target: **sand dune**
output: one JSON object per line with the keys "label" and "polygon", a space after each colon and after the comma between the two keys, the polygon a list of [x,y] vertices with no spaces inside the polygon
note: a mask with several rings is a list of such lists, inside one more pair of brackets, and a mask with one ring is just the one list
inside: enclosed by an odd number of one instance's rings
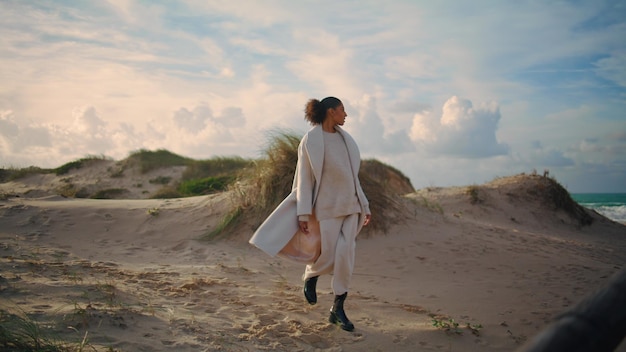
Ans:
{"label": "sand dune", "polygon": [[[554,317],[604,285],[626,263],[626,227],[590,212],[594,223],[585,227],[567,213],[549,206],[526,188],[527,177],[510,177],[480,187],[472,194],[467,187],[426,189],[407,195],[402,201],[404,212],[386,234],[367,232],[358,239],[356,270],[345,310],[357,328],[350,334],[326,322],[332,299],[329,276],[320,278],[318,305],[309,307],[302,294],[302,266],[270,257],[246,243],[253,229],[245,226],[227,238],[211,241],[199,240],[228,212],[232,196],[227,193],[180,199],[121,199],[111,200],[69,199],[51,195],[51,179],[2,185],[4,194],[11,194],[0,202],[0,305],[5,312],[23,312],[67,341],[85,342],[94,350],[130,351],[513,351],[544,328]],[[433,320],[442,324],[459,323],[458,327],[433,326]],[[147,180],[118,181],[148,184]]]}

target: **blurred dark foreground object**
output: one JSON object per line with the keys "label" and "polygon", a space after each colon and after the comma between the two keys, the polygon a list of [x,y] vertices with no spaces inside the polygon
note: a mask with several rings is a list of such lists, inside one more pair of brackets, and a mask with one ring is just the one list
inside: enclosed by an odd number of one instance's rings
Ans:
{"label": "blurred dark foreground object", "polygon": [[518,352],[553,352],[557,351],[578,352],[603,352],[614,351],[620,344],[626,334],[626,268],[622,270],[610,279],[607,285],[572,308],[557,317],[555,321],[522,347]]}

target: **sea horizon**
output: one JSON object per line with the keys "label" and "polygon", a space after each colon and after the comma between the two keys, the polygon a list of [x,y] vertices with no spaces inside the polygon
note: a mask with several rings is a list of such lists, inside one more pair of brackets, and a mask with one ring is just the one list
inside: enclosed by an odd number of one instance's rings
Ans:
{"label": "sea horizon", "polygon": [[587,208],[594,210],[612,220],[626,225],[626,193],[617,192],[619,193],[571,193],[571,197],[579,204]]}

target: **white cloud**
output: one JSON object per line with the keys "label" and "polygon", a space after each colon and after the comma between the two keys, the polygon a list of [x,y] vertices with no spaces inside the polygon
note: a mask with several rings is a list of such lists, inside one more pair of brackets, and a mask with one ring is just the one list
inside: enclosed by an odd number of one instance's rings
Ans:
{"label": "white cloud", "polygon": [[24,125],[17,122],[12,111],[6,111],[1,113],[0,114],[0,136],[3,140],[4,147],[8,150],[9,153],[18,153],[27,152],[33,148],[46,147],[51,146],[51,139],[49,131],[43,126],[31,123]]}
{"label": "white cloud", "polygon": [[601,152],[605,150],[604,146],[599,145],[597,139],[587,138],[582,141],[579,146],[581,152]]}
{"label": "white cloud", "polygon": [[227,107],[222,111],[220,115],[215,117],[215,122],[223,125],[230,128],[244,127],[246,121],[245,117],[241,108],[237,107]]}
{"label": "white cloud", "polygon": [[582,121],[597,113],[591,106],[585,105],[573,107],[560,111],[546,115],[546,120],[555,120],[559,123],[574,123]]}
{"label": "white cloud", "polygon": [[173,120],[176,126],[190,134],[197,135],[207,128],[208,124],[222,126],[226,128],[235,128],[242,127],[245,123],[245,117],[240,107],[226,107],[218,116],[214,115],[212,110],[208,105],[203,103],[196,106],[191,111],[184,107],[174,112]]}
{"label": "white cloud", "polygon": [[[307,129],[302,110],[307,99],[335,95],[343,100],[348,109],[347,129],[354,134],[365,156],[397,160],[399,169],[412,168],[412,180],[424,171],[410,165],[422,160],[442,168],[433,178],[439,185],[447,182],[472,183],[489,175],[544,164],[585,174],[584,165],[592,160],[614,168],[624,162],[623,119],[625,88],[624,68],[626,25],[619,8],[608,2],[473,2],[471,6],[431,2],[298,2],[278,0],[237,2],[192,0],[156,3],[124,0],[67,5],[32,2],[0,2],[0,76],[4,77],[0,96],[0,160],[54,166],[73,158],[102,153],[115,157],[125,157],[130,150],[164,148],[194,157],[230,154],[252,156],[263,145],[265,131],[284,128],[299,132]],[[448,172],[460,163],[469,169],[460,176]],[[452,95],[496,103],[474,105]],[[546,147],[531,148],[528,141],[534,139],[544,142]]]}
{"label": "white cloud", "polygon": [[212,117],[212,112],[208,106],[204,105],[200,105],[193,109],[193,111],[190,111],[186,108],[181,108],[174,113],[173,119],[176,124],[179,128],[183,129],[192,134],[197,134],[203,130],[206,126],[207,121]]}
{"label": "white cloud", "polygon": [[0,111],[0,134],[6,138],[15,138],[19,133],[19,128],[15,122],[12,111]]}
{"label": "white cloud", "polygon": [[436,116],[431,110],[415,114],[410,134],[412,140],[432,153],[458,156],[470,158],[481,158],[507,154],[510,148],[505,144],[498,142],[496,136],[499,121],[501,117],[497,103],[481,104],[478,108],[473,107],[471,101],[454,96],[445,102],[441,117]]}
{"label": "white cloud", "polygon": [[626,52],[623,52],[612,55],[609,57],[598,60],[595,64],[597,68],[596,71],[600,76],[617,84],[623,87],[626,87]]}
{"label": "white cloud", "polygon": [[356,101],[344,101],[348,115],[345,128],[352,133],[359,143],[361,151],[365,154],[375,154],[406,153],[415,149],[405,130],[401,130],[389,132],[385,126],[379,113],[379,109],[376,98],[365,94],[362,98]]}
{"label": "white cloud", "polygon": [[298,54],[286,63],[286,67],[296,76],[318,91],[326,92],[322,95],[336,95],[343,99],[352,99],[360,97],[363,93],[362,87],[360,87],[354,75],[353,58],[353,50],[343,44],[341,39],[337,35],[324,30],[306,31],[299,30],[294,32],[295,40],[310,48]]}
{"label": "white cloud", "polygon": [[584,155],[594,155],[593,158],[596,162],[602,160],[606,162],[610,161],[612,158],[626,155],[626,143],[622,140],[619,139],[620,134],[609,135],[606,142],[599,138],[587,138],[581,141],[575,150],[582,153]]}
{"label": "white cloud", "polygon": [[72,114],[74,121],[73,128],[76,133],[84,134],[92,136],[101,137],[106,126],[106,122],[101,119],[93,106],[86,107],[75,108]]}

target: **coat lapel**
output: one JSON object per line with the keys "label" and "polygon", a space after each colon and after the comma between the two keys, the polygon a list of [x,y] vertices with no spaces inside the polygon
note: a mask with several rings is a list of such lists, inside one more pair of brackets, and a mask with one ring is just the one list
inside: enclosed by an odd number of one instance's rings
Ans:
{"label": "coat lapel", "polygon": [[319,181],[321,178],[323,165],[324,155],[324,149],[323,130],[321,125],[318,125],[310,130],[306,143],[306,151],[308,154],[311,166],[316,183],[314,187],[313,200],[313,204],[315,204],[316,197],[318,193],[319,187]]}
{"label": "coat lapel", "polygon": [[360,158],[360,152],[355,140],[346,132],[341,128],[341,127],[335,126],[336,130],[341,133],[344,139],[345,143],[347,147],[352,170],[353,176],[357,183],[357,194],[361,208],[361,212],[359,215],[359,224],[357,229],[357,233],[359,233],[363,226],[365,218],[365,214],[367,214],[369,210],[369,204],[367,199],[361,188],[359,178],[359,172],[361,159]]}
{"label": "coat lapel", "polygon": [[[280,251],[291,239],[298,230],[296,193],[293,191],[274,211],[255,232],[249,242],[261,249],[271,256],[277,255]],[[305,145],[309,158],[315,179],[320,181],[323,164],[324,153],[323,130],[319,124],[309,132]],[[337,125],[336,129],[343,137],[347,147],[352,171],[356,181],[358,182],[358,174],[360,166],[360,153],[357,145],[353,138],[346,132]],[[357,195],[361,204],[361,212],[359,222],[358,233],[363,226],[364,216],[369,209],[367,199],[359,184],[357,187]],[[319,190],[319,181],[317,181],[314,187],[314,204]]]}

